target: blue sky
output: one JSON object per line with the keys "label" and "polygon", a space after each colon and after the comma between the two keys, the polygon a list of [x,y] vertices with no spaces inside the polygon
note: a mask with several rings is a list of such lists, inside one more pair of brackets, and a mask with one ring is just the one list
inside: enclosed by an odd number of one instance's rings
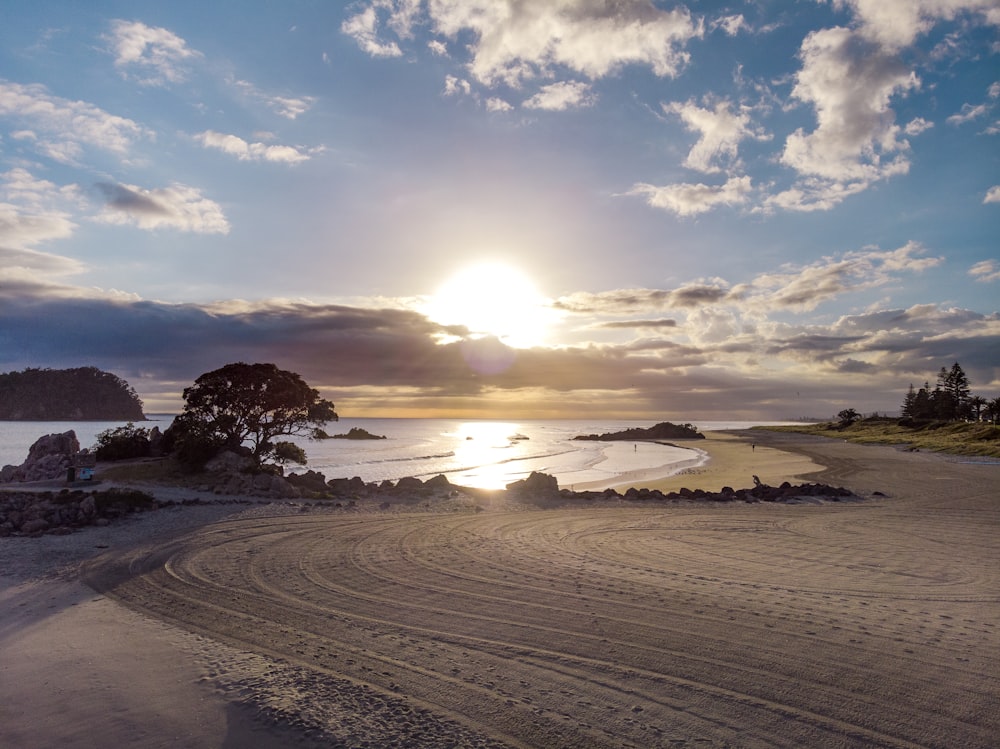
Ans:
{"label": "blue sky", "polygon": [[852,0],[683,4],[642,0],[363,0],[359,2],[46,2],[0,10],[0,370],[96,365],[128,379],[152,411],[179,409],[181,391],[200,374],[233,361],[269,361],[300,373],[345,415],[778,419],[897,409],[907,388],[959,360],[979,395],[1000,396],[1000,2],[996,0]]}

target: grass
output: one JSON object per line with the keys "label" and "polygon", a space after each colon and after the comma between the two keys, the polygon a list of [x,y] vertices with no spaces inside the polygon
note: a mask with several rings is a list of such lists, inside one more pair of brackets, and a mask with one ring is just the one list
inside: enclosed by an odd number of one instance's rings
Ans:
{"label": "grass", "polygon": [[199,478],[183,471],[174,461],[167,458],[101,463],[98,470],[98,478],[103,480],[154,483],[164,485],[188,486],[199,482]]}
{"label": "grass", "polygon": [[875,417],[858,421],[844,428],[835,422],[776,427],[765,427],[769,430],[811,434],[840,439],[863,444],[883,444],[902,445],[914,450],[926,450],[968,456],[984,456],[1000,458],[1000,427],[992,424],[978,423],[932,421],[928,422],[906,422],[895,419]]}

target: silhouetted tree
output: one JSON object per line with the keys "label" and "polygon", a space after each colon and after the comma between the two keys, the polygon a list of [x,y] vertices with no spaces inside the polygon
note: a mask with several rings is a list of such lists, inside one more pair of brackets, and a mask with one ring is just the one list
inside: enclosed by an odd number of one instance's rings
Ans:
{"label": "silhouetted tree", "polygon": [[848,427],[860,419],[861,415],[853,408],[849,408],[840,411],[837,415],[840,427]]}
{"label": "silhouetted tree", "polygon": [[199,376],[194,384],[183,391],[185,407],[168,431],[176,454],[182,462],[203,463],[222,449],[245,449],[259,465],[270,456],[285,461],[304,462],[305,452],[289,450],[286,442],[274,442],[277,436],[312,436],[319,427],[338,418],[331,401],[320,398],[318,391],[309,387],[298,374],[280,369],[273,364],[247,364],[240,361]]}

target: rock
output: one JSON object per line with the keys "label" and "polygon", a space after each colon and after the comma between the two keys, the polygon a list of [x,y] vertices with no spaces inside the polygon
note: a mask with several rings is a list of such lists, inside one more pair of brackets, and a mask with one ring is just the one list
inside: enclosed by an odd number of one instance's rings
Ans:
{"label": "rock", "polygon": [[538,472],[533,472],[526,478],[506,485],[506,489],[514,494],[527,497],[546,498],[554,498],[559,496],[558,480],[553,476]]}
{"label": "rock", "polygon": [[205,465],[205,470],[209,472],[218,473],[236,473],[245,471],[253,467],[254,463],[253,459],[247,456],[241,455],[229,450],[225,450],[220,453],[209,460]]}
{"label": "rock", "polygon": [[440,474],[424,482],[425,486],[432,489],[436,489],[449,490],[452,486],[446,475]]}
{"label": "rock", "polygon": [[79,442],[74,431],[70,430],[63,433],[58,433],[41,436],[30,448],[27,459],[19,466],[5,466],[0,475],[0,481],[7,483],[17,481],[34,481],[49,480],[64,477],[67,469],[72,463],[73,456],[80,452]]}
{"label": "rock", "polygon": [[419,491],[424,487],[424,483],[420,479],[413,477],[405,477],[398,480],[395,487],[397,491]]}
{"label": "rock", "polygon": [[327,493],[328,489],[326,477],[322,473],[309,470],[302,474],[293,473],[285,478],[288,483],[305,491],[323,494]]}
{"label": "rock", "polygon": [[49,523],[41,518],[35,518],[22,523],[20,529],[22,533],[29,535],[43,532],[49,528]]}

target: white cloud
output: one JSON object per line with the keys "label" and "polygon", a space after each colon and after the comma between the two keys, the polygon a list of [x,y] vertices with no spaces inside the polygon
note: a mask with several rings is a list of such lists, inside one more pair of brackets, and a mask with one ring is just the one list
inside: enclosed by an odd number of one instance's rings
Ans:
{"label": "white cloud", "polygon": [[767,212],[774,208],[807,212],[830,209],[849,197],[864,191],[868,186],[867,181],[844,182],[815,178],[807,178],[798,181],[795,186],[767,198],[761,210]]}
{"label": "white cloud", "polygon": [[840,258],[824,258],[812,264],[798,268],[790,266],[782,271],[758,275],[745,289],[738,289],[745,292],[752,305],[761,306],[765,309],[784,308],[803,311],[815,309],[819,304],[847,293],[882,286],[893,280],[902,272],[920,272],[939,265],[943,260],[939,257],[923,257],[925,250],[918,242],[909,242],[898,249],[886,251],[869,249],[846,253]]}
{"label": "white cloud", "polygon": [[430,51],[437,56],[443,57],[447,57],[448,53],[446,45],[442,42],[438,40],[430,40],[427,45]]}
{"label": "white cloud", "polygon": [[283,117],[293,120],[310,109],[316,103],[316,98],[309,96],[291,96],[271,94],[262,91],[248,81],[231,78],[227,81],[246,95],[263,103],[274,112]]}
{"label": "white cloud", "polygon": [[927,120],[922,117],[916,117],[905,126],[904,131],[907,135],[915,136],[933,127],[934,123]]}
{"label": "white cloud", "polygon": [[557,64],[592,78],[601,78],[628,64],[647,65],[659,76],[675,76],[689,56],[680,49],[689,39],[703,35],[702,27],[683,6],[665,12],[646,0],[614,4],[580,3],[573,0],[551,0],[545,3],[524,3],[517,0],[435,0],[430,8],[433,23],[440,33],[452,38],[470,31],[476,38],[470,67],[473,77],[487,85],[500,81],[514,85]]}
{"label": "white cloud", "polygon": [[635,185],[627,194],[643,196],[649,206],[670,211],[682,216],[688,216],[700,214],[720,205],[738,205],[746,202],[752,191],[751,179],[747,176],[730,178],[725,184],[718,186],[682,183],[659,187],[642,183]]}
{"label": "white cloud", "polygon": [[144,85],[162,85],[182,82],[187,75],[182,63],[202,56],[199,52],[189,48],[184,40],[165,28],[147,26],[140,22],[116,20],[111,23],[111,33],[107,38],[115,55],[115,64],[126,76],[132,71],[139,70],[131,76]]}
{"label": "white cloud", "polygon": [[292,163],[297,163],[310,159],[309,155],[294,147],[282,145],[267,145],[261,142],[250,143],[235,135],[220,133],[213,131],[206,131],[196,135],[195,139],[205,147],[217,149],[245,161],[262,161]]}
{"label": "white cloud", "polygon": [[983,200],[983,204],[996,203],[1000,203],[1000,185],[994,185],[988,189],[986,194]]}
{"label": "white cloud", "polygon": [[24,130],[24,140],[31,140],[39,152],[64,163],[75,163],[81,154],[83,146],[97,147],[124,156],[138,138],[153,136],[151,132],[129,119],[113,115],[89,103],[65,99],[51,95],[43,85],[25,85],[0,81],[0,117],[30,126],[30,138]]}
{"label": "white cloud", "polygon": [[487,110],[493,112],[504,112],[513,110],[514,107],[506,101],[497,97],[490,97],[485,102]]}
{"label": "white cloud", "polygon": [[899,50],[910,45],[920,36],[927,33],[940,20],[951,20],[964,13],[974,14],[987,24],[1000,25],[1000,7],[995,0],[834,0],[834,6],[851,8],[859,22],[860,29],[866,37],[877,42],[889,51]]}
{"label": "white cloud", "polygon": [[361,49],[373,57],[398,57],[402,55],[402,51],[396,42],[380,42],[378,36],[379,21],[375,6],[385,7],[383,3],[374,3],[356,14],[346,19],[341,26],[341,31],[355,40]]}
{"label": "white cloud", "polygon": [[0,174],[0,278],[7,282],[18,280],[37,280],[41,278],[75,273],[82,270],[82,264],[73,259],[36,250],[37,246],[52,241],[71,237],[77,228],[67,207],[81,200],[78,188],[74,185],[60,187],[49,181],[38,179],[23,168],[16,168]]}
{"label": "white cloud", "polygon": [[444,96],[467,95],[471,94],[471,84],[465,80],[452,75],[447,75],[445,81]]}
{"label": "white cloud", "polygon": [[542,87],[539,92],[523,103],[524,108],[557,111],[590,106],[596,102],[596,96],[591,91],[590,85],[586,83],[565,81],[555,83]]}
{"label": "white cloud", "polygon": [[742,30],[748,30],[750,28],[742,14],[738,14],[721,17],[712,21],[709,26],[711,30],[721,29],[729,36],[735,36]]}
{"label": "white cloud", "polygon": [[1000,281],[1000,262],[991,259],[978,262],[972,266],[968,272],[975,280],[979,282],[988,283]]}
{"label": "white cloud", "polygon": [[686,157],[684,165],[692,169],[708,173],[717,173],[723,171],[722,161],[726,167],[736,165],[739,142],[747,138],[765,139],[769,136],[752,128],[749,112],[744,107],[734,113],[732,103],[727,100],[719,100],[712,109],[700,108],[692,99],[685,103],[676,102],[663,105],[664,111],[678,115],[684,122],[688,130],[700,133],[700,137]]}
{"label": "white cloud", "polygon": [[[488,87],[501,82],[517,87],[525,80],[550,74],[552,66],[559,66],[594,79],[613,73],[626,64],[648,65],[657,76],[675,76],[689,58],[683,47],[689,39],[703,35],[702,22],[693,20],[684,5],[668,11],[656,7],[651,0],[636,0],[611,4],[562,0],[527,3],[522,0],[431,0],[426,6],[427,21],[434,32],[452,40],[471,36],[469,69],[473,78]],[[386,18],[384,26],[394,31],[399,39],[406,38],[417,21],[420,4],[417,0],[371,0],[343,23],[342,30],[372,56],[399,56],[403,53],[397,41],[383,38],[381,18]]]}
{"label": "white cloud", "polygon": [[802,174],[837,181],[872,181],[907,172],[909,161],[898,152],[907,150],[908,142],[898,139],[900,128],[893,123],[893,113],[889,106],[891,96],[919,86],[919,80],[897,60],[883,54],[845,28],[831,28],[810,33],[801,45],[802,68],[797,74],[792,96],[815,107],[817,128],[808,134],[799,129],[788,137],[780,161]]}
{"label": "white cloud", "polygon": [[124,225],[129,224],[148,230],[167,228],[202,234],[228,234],[230,227],[220,206],[213,201],[201,195],[201,191],[196,188],[176,183],[166,188],[146,189],[133,185],[101,182],[98,186],[106,198],[106,205],[97,219],[104,223]]}
{"label": "white cloud", "polygon": [[950,116],[946,120],[948,124],[956,125],[960,125],[975,119],[987,113],[988,108],[985,104],[973,105],[967,103],[963,104],[960,112]]}

